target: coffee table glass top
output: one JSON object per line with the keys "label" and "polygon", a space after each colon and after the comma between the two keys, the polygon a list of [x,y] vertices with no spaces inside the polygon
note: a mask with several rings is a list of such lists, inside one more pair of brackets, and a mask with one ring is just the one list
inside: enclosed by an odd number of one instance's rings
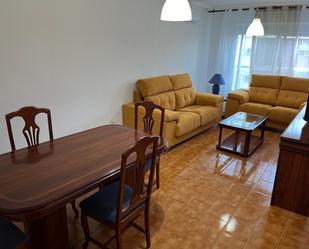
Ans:
{"label": "coffee table glass top", "polygon": [[219,124],[225,126],[247,130],[254,130],[264,122],[267,120],[267,117],[262,116],[258,115],[251,114],[243,112],[238,112],[233,115],[221,121]]}

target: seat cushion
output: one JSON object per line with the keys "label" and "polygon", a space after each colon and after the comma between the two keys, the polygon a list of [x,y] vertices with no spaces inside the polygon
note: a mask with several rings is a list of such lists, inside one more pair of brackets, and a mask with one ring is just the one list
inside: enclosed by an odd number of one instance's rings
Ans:
{"label": "seat cushion", "polygon": [[183,89],[175,91],[176,103],[176,110],[178,110],[187,106],[193,105],[195,101],[195,93],[193,88],[183,88]]}
{"label": "seat cushion", "polygon": [[299,109],[302,104],[307,101],[308,93],[294,91],[284,90],[280,90],[276,104],[278,106],[290,107],[291,108]]}
{"label": "seat cushion", "polygon": [[169,77],[167,76],[160,76],[156,77],[143,79],[138,80],[136,84],[139,90],[144,98],[162,93],[172,91],[173,89],[173,87]]}
{"label": "seat cushion", "polygon": [[[88,215],[99,218],[111,224],[115,224],[116,220],[117,205],[118,201],[118,196],[119,182],[115,182],[105,187],[100,191],[82,201],[80,204],[80,209]],[[129,207],[131,200],[132,194],[132,190],[129,186],[125,185],[123,199],[123,209]]]}
{"label": "seat cushion", "polygon": [[176,103],[175,92],[172,91],[170,92],[160,94],[145,98],[145,100],[151,101],[152,102],[163,107],[168,110],[175,110],[176,106]]}
{"label": "seat cushion", "polygon": [[288,124],[294,119],[298,112],[298,109],[291,108],[279,106],[275,106],[277,107],[273,107],[269,112],[268,116],[270,121],[276,121],[276,122]]}
{"label": "seat cushion", "polygon": [[275,105],[279,91],[279,89],[268,88],[262,87],[250,87],[249,92],[249,101],[252,102],[258,103],[271,105]]}
{"label": "seat cushion", "polygon": [[200,119],[200,115],[190,112],[176,112],[179,113],[179,117],[178,121],[176,125],[175,134],[176,137],[179,137],[188,133],[200,127],[201,125]]}
{"label": "seat cushion", "polygon": [[211,106],[193,105],[186,107],[179,110],[179,112],[192,112],[198,114],[200,117],[201,124],[202,126],[207,124],[215,120],[219,117],[219,112],[218,108]]}
{"label": "seat cushion", "polygon": [[170,79],[173,86],[173,90],[175,91],[178,90],[185,88],[191,88],[192,86],[192,82],[190,77],[189,74],[185,73],[184,74],[180,74],[169,76]]}
{"label": "seat cushion", "polygon": [[254,103],[250,102],[248,103],[244,103],[246,104],[239,105],[238,111],[254,114],[265,116],[268,116],[268,114],[272,107],[271,105],[262,104],[258,103]]}
{"label": "seat cushion", "polygon": [[4,219],[0,218],[0,249],[16,249],[18,245],[19,245],[25,241],[27,239],[25,234],[12,223]]}

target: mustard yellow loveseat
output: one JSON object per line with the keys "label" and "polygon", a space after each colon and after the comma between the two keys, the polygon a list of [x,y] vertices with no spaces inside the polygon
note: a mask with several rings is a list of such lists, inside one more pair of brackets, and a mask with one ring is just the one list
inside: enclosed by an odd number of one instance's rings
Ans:
{"label": "mustard yellow loveseat", "polygon": [[234,91],[228,94],[226,105],[225,116],[229,116],[239,111],[266,116],[269,118],[269,119],[266,125],[269,127],[276,128],[283,130],[289,125],[299,111],[306,103],[309,91],[309,79],[283,76],[252,75],[250,87],[248,90],[242,89]]}
{"label": "mustard yellow loveseat", "polygon": [[[224,101],[223,96],[214,95],[209,93],[196,92],[192,87],[192,82],[188,74],[177,74],[179,75],[167,76],[162,76],[138,80],[136,84],[136,90],[134,93],[134,102],[145,100],[151,101],[164,107],[165,109],[163,136],[168,140],[169,146],[175,145],[205,130],[219,121],[222,117],[223,101]],[[134,127],[134,103],[130,103],[123,106],[122,114],[123,124],[130,127]],[[154,112],[154,133],[158,134],[159,130],[159,121],[160,117],[159,112]],[[144,116],[144,112],[139,109],[139,123],[142,127],[142,119]]]}

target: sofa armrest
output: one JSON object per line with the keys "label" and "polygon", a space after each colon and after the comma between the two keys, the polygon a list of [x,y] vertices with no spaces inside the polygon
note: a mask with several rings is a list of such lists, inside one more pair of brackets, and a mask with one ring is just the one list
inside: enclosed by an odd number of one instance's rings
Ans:
{"label": "sofa armrest", "polygon": [[305,105],[306,107],[307,101],[303,103],[302,103],[299,108],[300,111]]}
{"label": "sofa armrest", "polygon": [[220,106],[220,104],[222,104],[224,100],[224,97],[219,95],[216,95],[208,93],[197,92],[196,95],[195,104],[198,105],[208,105],[216,107]]}
{"label": "sofa armrest", "polygon": [[240,90],[233,91],[228,94],[228,98],[239,101],[240,104],[243,104],[249,101],[249,95],[248,91],[242,90],[244,89],[238,89]]}

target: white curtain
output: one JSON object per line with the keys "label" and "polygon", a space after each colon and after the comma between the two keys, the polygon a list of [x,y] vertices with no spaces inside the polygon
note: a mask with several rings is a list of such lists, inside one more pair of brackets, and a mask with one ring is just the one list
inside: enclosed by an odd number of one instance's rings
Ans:
{"label": "white curtain", "polygon": [[219,41],[219,46],[217,55],[216,66],[216,72],[222,74],[227,84],[221,87],[220,94],[226,96],[235,86],[235,60],[237,60],[239,56],[238,51],[239,41],[239,35],[245,33],[249,23],[253,18],[255,14],[253,10],[245,11],[234,11],[230,10],[224,13],[222,22],[220,27],[212,27],[215,29],[221,29]]}
{"label": "white curtain", "polygon": [[298,75],[299,71],[296,66],[297,49],[299,40],[299,28],[301,12],[301,8],[293,9],[289,9],[288,7],[277,10],[269,9],[259,11],[257,14],[261,19],[265,32],[265,36],[254,38],[252,42],[252,47],[250,69],[250,74],[268,74],[291,75]]}
{"label": "white curtain", "polygon": [[260,17],[265,30],[265,37],[254,38],[245,36],[246,30],[252,21],[256,13],[254,10],[244,11],[229,11],[224,13],[221,26],[211,28],[215,29],[220,29],[220,36],[216,39],[219,44],[216,61],[216,72],[222,74],[227,83],[219,93],[226,96],[232,90],[243,88],[248,88],[252,74],[271,74],[290,75],[309,78],[309,9],[299,7],[296,9],[291,9],[286,6],[281,9],[268,9],[259,11],[257,14]]}

